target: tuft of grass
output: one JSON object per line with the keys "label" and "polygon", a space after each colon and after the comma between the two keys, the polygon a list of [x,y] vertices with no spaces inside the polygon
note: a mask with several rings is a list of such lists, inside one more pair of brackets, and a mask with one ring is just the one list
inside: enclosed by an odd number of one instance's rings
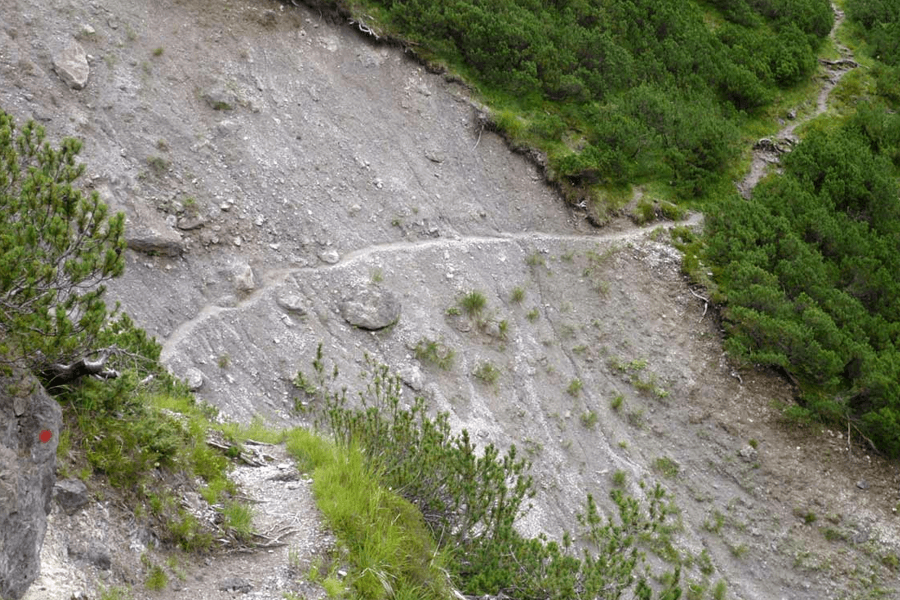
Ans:
{"label": "tuft of grass", "polygon": [[570,382],[566,390],[569,395],[575,398],[579,397],[581,392],[583,388],[583,382],[578,378],[573,378]]}
{"label": "tuft of grass", "polygon": [[375,268],[371,273],[370,278],[371,282],[376,284],[383,282],[383,271],[379,268]]}
{"label": "tuft of grass", "polygon": [[511,291],[510,296],[510,302],[517,304],[521,304],[524,300],[526,294],[524,288],[517,286]]}
{"label": "tuft of grass", "polygon": [[616,411],[619,411],[623,405],[624,401],[624,396],[621,394],[617,394],[610,402],[611,408]]}
{"label": "tuft of grass", "polygon": [[593,429],[598,421],[598,415],[594,411],[588,410],[580,416],[581,425],[588,429]]}
{"label": "tuft of grass", "polygon": [[[313,472],[313,491],[319,508],[342,546],[346,548],[351,572],[346,578],[356,597],[369,598],[399,597],[433,599],[447,597],[444,572],[445,556],[436,549],[420,512],[406,500],[379,484],[378,476],[367,463],[361,451],[355,448],[339,447],[307,430],[297,428],[287,434],[287,449],[302,469]],[[344,583],[330,575],[321,582],[327,593],[337,597],[344,594]]]}
{"label": "tuft of grass", "polygon": [[152,156],[147,159],[148,166],[155,176],[160,176],[167,172],[171,165],[169,161],[162,157],[158,156]]}
{"label": "tuft of grass", "polygon": [[529,311],[526,315],[526,319],[533,323],[539,319],[540,315],[539,309],[536,307]]}
{"label": "tuft of grass", "polygon": [[163,55],[165,49],[161,47],[157,47],[152,51],[152,55],[155,57],[159,57]]}
{"label": "tuft of grass", "polygon": [[230,356],[227,354],[222,354],[217,359],[217,364],[220,369],[227,369],[230,364]]}
{"label": "tuft of grass", "polygon": [[414,349],[415,356],[419,361],[428,363],[438,367],[444,370],[451,370],[455,359],[455,352],[440,341],[433,340],[426,338],[421,338]]}
{"label": "tuft of grass", "polygon": [[163,590],[168,585],[168,577],[162,568],[158,565],[152,566],[148,575],[145,581],[145,587],[150,590],[155,591]]}
{"label": "tuft of grass", "polygon": [[254,532],[252,523],[253,515],[252,509],[247,505],[232,501],[225,504],[222,511],[226,524],[238,538],[245,540],[249,540]]}
{"label": "tuft of grass", "polygon": [[667,457],[659,457],[654,461],[653,466],[654,470],[656,471],[666,478],[674,478],[678,475],[680,468],[677,462]]}
{"label": "tuft of grass", "polygon": [[538,252],[534,252],[526,258],[526,264],[530,267],[534,268],[542,266],[546,266],[546,262],[543,256]]}
{"label": "tuft of grass", "polygon": [[496,384],[499,379],[501,372],[499,368],[489,361],[486,361],[479,364],[477,368],[473,371],[473,375],[484,383],[487,384],[492,385]]}
{"label": "tuft of grass", "polygon": [[119,586],[113,586],[113,587],[101,589],[99,600],[131,600],[132,596],[128,588]]}
{"label": "tuft of grass", "polygon": [[481,315],[487,304],[486,296],[478,290],[473,290],[468,293],[460,300],[459,304],[463,311],[470,317]]}
{"label": "tuft of grass", "polygon": [[725,600],[727,591],[727,585],[725,580],[719,580],[715,585],[713,589],[713,600]]}
{"label": "tuft of grass", "polygon": [[617,487],[622,487],[626,484],[627,475],[625,471],[621,470],[616,470],[613,474],[612,481],[613,479],[613,485]]}

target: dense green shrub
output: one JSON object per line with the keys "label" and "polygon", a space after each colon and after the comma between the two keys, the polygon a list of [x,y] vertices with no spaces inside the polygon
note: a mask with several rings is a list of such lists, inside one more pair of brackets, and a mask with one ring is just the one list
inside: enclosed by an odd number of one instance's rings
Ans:
{"label": "dense green shrub", "polygon": [[736,198],[725,200],[711,210],[707,220],[708,236],[704,259],[711,264],[726,306],[723,313],[729,335],[728,348],[753,363],[778,367],[792,374],[801,384],[801,399],[808,413],[833,422],[851,423],[890,456],[900,456],[900,303],[900,253],[896,252],[900,231],[897,166],[900,116],[869,105],[863,105],[842,127],[812,131],[794,152],[784,157],[784,176],[770,179],[757,186],[752,203]]}

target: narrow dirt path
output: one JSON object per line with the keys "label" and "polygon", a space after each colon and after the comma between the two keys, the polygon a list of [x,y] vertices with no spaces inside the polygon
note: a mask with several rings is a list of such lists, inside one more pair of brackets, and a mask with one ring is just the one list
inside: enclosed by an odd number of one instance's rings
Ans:
{"label": "narrow dirt path", "polygon": [[817,94],[815,110],[799,119],[794,119],[777,132],[774,137],[758,141],[754,147],[750,171],[744,179],[736,185],[740,193],[746,200],[750,198],[755,187],[767,173],[769,165],[778,164],[781,154],[790,151],[799,140],[794,131],[801,125],[824,113],[827,109],[830,96],[842,77],[858,65],[853,59],[852,52],[836,40],[836,32],[845,19],[845,13],[832,3],[835,19],[829,37],[842,57],[836,60],[819,59],[819,63],[824,66],[824,83]]}
{"label": "narrow dirt path", "polygon": [[177,348],[196,328],[209,319],[227,312],[241,310],[258,302],[268,290],[283,283],[288,276],[327,270],[349,268],[375,255],[386,254],[408,254],[437,249],[464,251],[473,245],[494,244],[515,244],[546,241],[551,242],[600,243],[627,242],[637,239],[660,227],[670,229],[676,226],[694,226],[702,223],[703,218],[701,213],[691,213],[687,219],[677,222],[658,223],[647,227],[636,227],[621,231],[602,232],[595,235],[574,234],[568,235],[537,232],[502,232],[495,236],[471,236],[442,238],[420,241],[399,241],[371,245],[353,251],[345,255],[335,264],[323,263],[310,267],[279,269],[266,272],[263,276],[261,285],[249,295],[234,306],[226,307],[210,304],[206,305],[192,318],[178,325],[163,343],[161,359],[164,363],[173,355]]}

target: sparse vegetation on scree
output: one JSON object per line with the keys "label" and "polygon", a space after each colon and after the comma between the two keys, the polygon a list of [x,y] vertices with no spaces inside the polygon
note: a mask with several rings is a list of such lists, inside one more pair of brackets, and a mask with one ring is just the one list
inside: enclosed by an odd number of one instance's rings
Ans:
{"label": "sparse vegetation on scree", "polygon": [[[848,21],[841,34],[850,38],[863,67],[847,74],[833,95],[834,110],[796,129],[803,143],[784,159],[785,174],[771,176],[755,189],[751,203],[737,197],[732,181],[744,176],[738,154],[760,136],[779,129],[774,117],[781,118],[816,92],[817,53],[840,59],[838,47],[825,40],[835,21],[829,0],[722,0],[672,3],[655,0],[545,3],[508,0],[487,4],[478,0],[434,1],[363,0],[352,7],[373,32],[411,40],[419,56],[459,72],[490,107],[493,125],[517,147],[536,147],[547,155],[548,175],[571,201],[584,205],[595,222],[602,222],[630,196],[616,190],[622,185],[645,182],[654,192],[673,200],[696,198],[709,213],[705,239],[685,232],[686,270],[706,285],[715,285],[711,298],[722,305],[731,353],[751,364],[783,369],[799,385],[799,402],[789,413],[800,420],[821,419],[850,429],[889,456],[900,457],[900,317],[897,313],[900,270],[896,249],[900,217],[897,196],[900,167],[900,50],[900,9],[896,3],[873,0],[844,0]],[[633,214],[640,223],[655,218],[662,207],[675,216],[677,209],[663,202],[640,201]]]}

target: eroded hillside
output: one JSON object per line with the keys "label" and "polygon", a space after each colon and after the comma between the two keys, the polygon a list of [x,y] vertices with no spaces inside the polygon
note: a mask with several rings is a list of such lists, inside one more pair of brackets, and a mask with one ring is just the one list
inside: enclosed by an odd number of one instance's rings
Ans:
{"label": "eroded hillside", "polygon": [[[347,386],[358,385],[366,353],[400,373],[410,396],[419,393],[482,443],[518,446],[532,459],[540,493],[521,527],[532,534],[570,529],[587,493],[605,499],[616,471],[623,471],[634,494],[641,480],[662,482],[682,512],[678,546],[695,558],[686,582],[703,579],[700,556],[709,555],[713,580],[725,579],[729,597],[748,599],[874,597],[876,585],[889,588],[900,538],[896,514],[898,480],[891,467],[847,442],[846,432],[801,430],[784,425],[772,401],[790,402],[791,387],[776,375],[735,368],[724,355],[714,310],[685,281],[666,229],[637,228],[624,218],[599,231],[564,206],[533,165],[489,131],[464,87],[434,75],[405,55],[315,11],[267,2],[73,0],[61,8],[0,0],[0,105],[20,121],[36,118],[54,135],[82,137],[89,185],[129,218],[131,246],[126,274],[109,291],[137,321],[164,344],[163,360],[228,417],[247,422],[256,414],[276,423],[297,422],[293,376],[308,368],[320,342]],[[84,89],[73,90],[58,75],[61,51],[77,40],[91,70]],[[485,307],[469,311],[460,301],[473,290],[484,297]],[[443,366],[422,350],[430,345],[454,359]],[[377,331],[354,326],[353,303]],[[701,227],[699,215],[681,225]]]}

